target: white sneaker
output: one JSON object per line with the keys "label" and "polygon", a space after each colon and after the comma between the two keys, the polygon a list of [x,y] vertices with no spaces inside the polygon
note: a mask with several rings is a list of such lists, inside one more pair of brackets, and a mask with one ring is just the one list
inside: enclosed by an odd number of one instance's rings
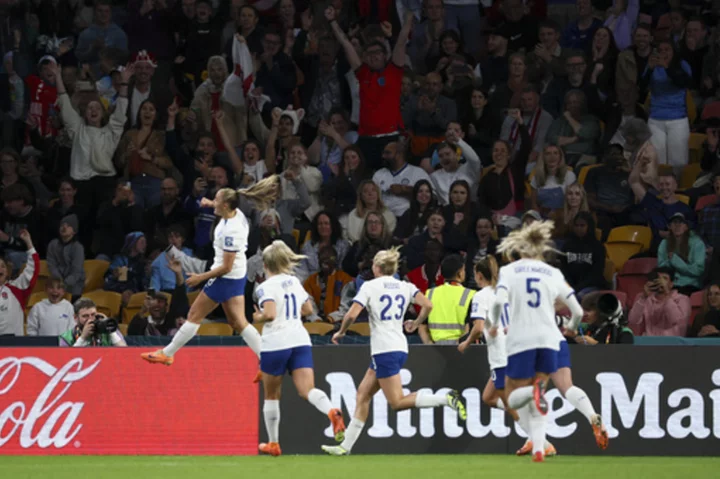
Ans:
{"label": "white sneaker", "polygon": [[344,456],[349,455],[350,452],[344,449],[343,447],[339,446],[326,446],[324,445],[320,447],[323,451],[329,455],[334,456]]}

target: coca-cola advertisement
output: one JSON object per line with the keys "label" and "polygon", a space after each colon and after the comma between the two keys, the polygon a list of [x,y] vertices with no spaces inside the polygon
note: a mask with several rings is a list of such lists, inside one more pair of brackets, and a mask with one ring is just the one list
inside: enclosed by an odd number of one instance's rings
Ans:
{"label": "coca-cola advertisement", "polygon": [[[571,348],[573,382],[587,392],[597,412],[603,416],[610,438],[610,446],[605,452],[597,449],[589,422],[566,401],[552,385],[547,395],[551,407],[547,417],[547,434],[560,454],[660,455],[667,456],[692,455],[717,455],[720,435],[720,368],[715,347],[601,345],[595,347],[575,345]],[[405,391],[457,389],[467,401],[468,420],[462,423],[450,408],[392,411],[381,391],[374,397],[364,431],[353,450],[353,454],[493,453],[512,454],[525,442],[524,436],[505,412],[482,404],[482,391],[490,375],[485,346],[474,346],[463,355],[453,346],[416,346],[410,348],[409,358],[400,376]],[[316,386],[326,391],[334,407],[343,407],[347,421],[354,410],[357,388],[369,364],[369,347],[314,347]],[[320,454],[319,444],[334,444],[332,430],[314,414],[283,414],[280,430],[283,452],[289,454]],[[306,402],[289,393],[283,398],[282,411],[306,411]],[[265,430],[261,429],[261,441],[265,438]]]}
{"label": "coca-cola advertisement", "polygon": [[233,455],[256,454],[258,441],[258,386],[252,383],[258,368],[258,358],[246,347],[192,347],[181,350],[172,367],[147,364],[140,359],[140,348],[0,348],[0,454],[47,455],[51,454],[156,455],[190,454],[201,455]]}

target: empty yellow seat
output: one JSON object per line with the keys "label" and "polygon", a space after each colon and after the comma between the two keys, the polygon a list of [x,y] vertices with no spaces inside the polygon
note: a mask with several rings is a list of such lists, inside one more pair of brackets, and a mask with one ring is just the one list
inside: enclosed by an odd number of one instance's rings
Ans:
{"label": "empty yellow seat", "polygon": [[637,243],[641,245],[643,250],[649,249],[652,239],[652,232],[649,227],[637,225],[628,225],[614,228],[611,230],[607,239],[607,243]]}
{"label": "empty yellow seat", "polygon": [[83,297],[90,299],[96,303],[98,312],[102,313],[109,317],[116,317],[119,313],[122,297],[119,293],[101,290],[97,290],[88,293],[84,293]]}
{"label": "empty yellow seat", "polygon": [[110,263],[106,261],[92,259],[94,260],[85,260],[83,266],[85,273],[85,278],[84,291],[88,292],[97,290],[102,288],[104,283],[104,277],[109,267]]}
{"label": "empty yellow seat", "polygon": [[640,243],[628,242],[605,243],[607,258],[613,263],[616,272],[621,270],[624,264],[633,256],[641,252],[643,247]]}

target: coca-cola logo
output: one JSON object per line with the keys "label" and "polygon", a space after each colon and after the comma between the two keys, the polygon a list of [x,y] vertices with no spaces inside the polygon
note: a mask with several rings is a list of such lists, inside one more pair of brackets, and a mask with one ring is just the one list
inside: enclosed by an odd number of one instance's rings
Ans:
{"label": "coca-cola logo", "polygon": [[58,448],[64,447],[78,435],[84,425],[76,422],[84,406],[84,402],[62,401],[69,388],[76,382],[88,376],[100,363],[100,359],[83,369],[83,358],[74,358],[58,369],[45,360],[35,357],[10,357],[0,359],[0,397],[9,394],[20,380],[25,365],[36,369],[50,379],[36,398],[33,404],[29,406],[24,401],[15,401],[11,403],[0,412],[0,449],[19,432],[18,442],[21,448],[30,448],[37,444],[38,448],[47,448],[51,446]]}

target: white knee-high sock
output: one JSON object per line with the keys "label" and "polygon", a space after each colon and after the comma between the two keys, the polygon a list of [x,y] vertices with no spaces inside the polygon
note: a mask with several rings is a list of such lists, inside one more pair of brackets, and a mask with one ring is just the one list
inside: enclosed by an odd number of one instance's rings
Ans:
{"label": "white knee-high sock", "polygon": [[567,400],[591,422],[592,417],[596,415],[596,412],[585,391],[575,386],[573,386],[567,390],[565,396]]}
{"label": "white knee-high sock", "polygon": [[506,410],[506,408],[502,398],[498,398],[496,402],[495,408],[502,410]]}
{"label": "white knee-high sock", "polygon": [[524,407],[529,409],[530,437],[533,443],[533,453],[540,452],[544,453],[544,449],[546,440],[546,419],[537,409],[533,404],[528,404]]}
{"label": "white knee-high sock", "polygon": [[170,344],[163,349],[163,353],[168,356],[174,356],[178,350],[193,338],[196,334],[199,328],[199,325],[188,321],[181,326],[172,339]]}
{"label": "white knee-high sock", "polygon": [[417,393],[415,400],[415,407],[420,408],[431,408],[444,406],[448,405],[447,397],[445,393],[438,392],[433,394],[431,394],[424,392],[426,393]]}
{"label": "white knee-high sock", "polygon": [[360,435],[366,423],[353,417],[345,432],[345,438],[340,446],[347,451],[350,452]]}
{"label": "white knee-high sock", "polygon": [[241,335],[244,340],[248,346],[252,349],[259,358],[260,356],[262,342],[262,338],[260,334],[254,326],[249,325],[242,330]]}
{"label": "white knee-high sock", "polygon": [[514,409],[518,410],[524,406],[533,399],[533,386],[524,386],[516,389],[512,391],[508,398],[508,406]]}
{"label": "white knee-high sock", "polygon": [[269,442],[274,443],[279,443],[279,431],[280,413],[279,400],[265,400],[263,408],[264,419]]}
{"label": "white knee-high sock", "polygon": [[332,404],[324,391],[314,388],[309,392],[308,397],[308,401],[314,406],[323,414],[327,415],[332,408]]}
{"label": "white knee-high sock", "polygon": [[531,440],[530,425],[530,412],[527,406],[517,409],[518,418],[517,423],[520,427],[525,433],[528,437],[529,440]]}

